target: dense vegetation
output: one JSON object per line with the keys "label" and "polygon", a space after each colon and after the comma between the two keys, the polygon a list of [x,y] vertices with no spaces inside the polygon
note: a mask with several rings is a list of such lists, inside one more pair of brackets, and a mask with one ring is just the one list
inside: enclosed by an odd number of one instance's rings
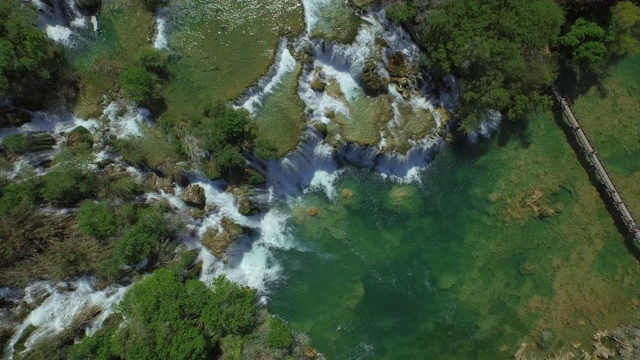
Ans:
{"label": "dense vegetation", "polygon": [[9,0],[0,2],[0,99],[6,97],[23,106],[34,107],[41,107],[46,96],[45,91],[51,89],[55,75],[58,71],[62,60],[56,50],[50,43],[45,34],[35,27],[36,13],[29,6],[22,6],[20,0]]}
{"label": "dense vegetation", "polygon": [[[100,330],[96,334],[69,348],[68,359],[204,359],[214,356],[225,359],[255,358],[260,356],[281,357],[294,351],[294,355],[300,356],[300,346],[293,350],[294,340],[287,325],[280,320],[258,311],[255,290],[237,285],[222,276],[214,279],[212,286],[208,287],[198,280],[189,278],[188,273],[180,268],[185,265],[184,261],[159,270],[134,285],[127,293],[118,307],[117,314],[109,325]],[[187,262],[193,261],[193,257],[187,257]]]}
{"label": "dense vegetation", "polygon": [[427,66],[441,76],[452,74],[459,78],[463,85],[457,116],[465,130],[473,130],[491,109],[507,114],[510,119],[518,119],[528,115],[536,106],[547,105],[546,97],[542,95],[563,68],[578,74],[589,72],[601,72],[610,56],[636,52],[638,48],[640,10],[633,2],[589,1],[566,1],[557,3],[551,0],[515,0],[503,1],[469,0],[430,1],[424,0],[393,1],[386,12],[390,17],[415,29],[418,37],[428,50]]}

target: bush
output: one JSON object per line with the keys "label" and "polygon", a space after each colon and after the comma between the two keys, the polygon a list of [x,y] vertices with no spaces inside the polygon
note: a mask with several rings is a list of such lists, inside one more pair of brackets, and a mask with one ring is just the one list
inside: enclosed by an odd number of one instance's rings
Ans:
{"label": "bush", "polygon": [[200,321],[210,333],[217,334],[221,336],[225,336],[229,334],[234,334],[238,335],[245,334],[253,328],[256,310],[255,303],[256,291],[247,287],[242,287],[232,282],[222,275],[213,281],[214,294],[209,299],[207,303],[202,309]]}
{"label": "bush", "polygon": [[139,51],[138,55],[139,61],[142,66],[148,70],[153,72],[158,75],[166,75],[167,68],[168,62],[168,57],[167,53],[156,49],[152,47],[144,47]]}
{"label": "bush", "polygon": [[65,206],[70,206],[75,204],[79,201],[93,195],[95,191],[95,176],[91,171],[82,167],[81,164],[61,164],[61,166],[55,168],[43,177],[43,185],[40,192],[45,200]]}
{"label": "bush", "polygon": [[398,23],[407,21],[413,18],[417,15],[417,11],[413,5],[403,2],[397,5],[389,6],[386,10],[386,14],[388,18]]}
{"label": "bush", "polygon": [[22,4],[20,0],[2,0],[0,4],[0,97],[6,96],[17,102],[32,106],[42,106],[43,98],[47,95],[47,91],[53,82],[49,81],[56,73],[61,62],[59,55],[46,36],[44,32],[40,31],[35,25],[38,15],[32,6]]}
{"label": "bush", "polygon": [[24,134],[14,134],[8,136],[3,139],[3,143],[9,151],[18,154],[23,154],[29,150],[29,142]]}
{"label": "bush", "polygon": [[87,235],[92,236],[98,239],[105,239],[114,235],[118,227],[118,223],[113,211],[107,202],[94,203],[93,201],[89,201],[82,204],[82,205],[78,214],[80,230]]}
{"label": "bush", "polygon": [[116,243],[114,249],[115,256],[123,263],[129,265],[136,264],[147,258],[151,254],[155,244],[167,233],[168,227],[163,213],[156,209],[142,209],[138,211],[136,224],[123,235]]}
{"label": "bush", "polygon": [[12,216],[24,215],[30,213],[36,205],[38,184],[36,179],[25,180],[27,181],[13,182],[3,187],[0,192],[0,214]]}
{"label": "bush", "polygon": [[222,338],[221,341],[220,347],[222,351],[221,360],[242,360],[243,339],[241,336],[233,335],[229,335]]}
{"label": "bush", "polygon": [[115,256],[123,263],[127,265],[137,264],[147,258],[151,253],[154,245],[157,241],[156,237],[140,228],[136,227],[126,232],[115,244],[114,251]]}
{"label": "bush", "polygon": [[119,78],[119,82],[122,90],[126,97],[130,100],[140,104],[148,103],[155,95],[155,89],[157,82],[155,76],[142,67],[131,67],[122,72]]}
{"label": "bush", "polygon": [[289,328],[280,318],[276,317],[272,317],[269,321],[269,329],[267,337],[267,342],[271,347],[278,348],[289,348],[293,343],[293,338],[291,332]]}

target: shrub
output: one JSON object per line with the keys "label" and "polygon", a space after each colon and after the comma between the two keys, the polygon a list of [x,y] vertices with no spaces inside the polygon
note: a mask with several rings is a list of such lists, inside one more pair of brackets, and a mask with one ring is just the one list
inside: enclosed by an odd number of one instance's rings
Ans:
{"label": "shrub", "polygon": [[9,151],[18,154],[23,154],[29,150],[29,142],[24,134],[14,134],[8,136],[3,139],[3,143]]}
{"label": "shrub", "polygon": [[118,226],[117,220],[112,209],[107,202],[94,203],[93,201],[89,201],[82,204],[82,205],[78,214],[79,222],[79,227],[82,232],[98,239],[104,239],[114,235]]}
{"label": "shrub", "polygon": [[417,11],[415,7],[405,2],[403,2],[397,5],[389,6],[386,10],[386,14],[388,18],[396,22],[404,22],[409,20],[413,18],[417,15]]}
{"label": "shrub", "polygon": [[267,342],[271,347],[278,348],[289,348],[293,343],[293,338],[290,330],[288,326],[279,318],[274,316],[269,321],[269,329],[267,337]]}
{"label": "shrub", "polygon": [[153,72],[159,75],[165,75],[166,73],[168,62],[168,57],[167,53],[156,49],[152,47],[144,47],[139,51],[138,55],[139,61],[142,66],[148,70]]}
{"label": "shrub", "polygon": [[87,198],[93,195],[95,191],[95,175],[89,170],[84,168],[79,164],[73,164],[67,163],[55,168],[43,177],[43,185],[40,192],[45,200],[63,205],[72,205],[83,199]]}
{"label": "shrub", "polygon": [[143,67],[131,67],[122,72],[119,78],[119,82],[122,90],[125,95],[129,100],[142,104],[149,102],[155,94],[155,89],[157,81],[154,75],[150,73]]}
{"label": "shrub", "polygon": [[222,351],[221,360],[241,360],[242,358],[243,339],[241,336],[233,335],[229,335],[222,338],[221,341],[220,347]]}
{"label": "shrub", "polygon": [[153,247],[157,240],[158,239],[151,234],[146,232],[142,229],[138,227],[134,227],[134,228],[126,232],[116,243],[114,247],[114,255],[123,263],[129,265],[137,264],[147,258],[151,254]]}
{"label": "shrub", "polygon": [[37,188],[39,183],[34,179],[24,181],[11,183],[3,187],[0,193],[0,214],[12,216],[22,215],[30,213],[35,206],[37,198]]}
{"label": "shrub", "polygon": [[255,290],[246,287],[242,287],[232,282],[222,275],[213,281],[214,294],[209,298],[208,302],[202,309],[200,321],[210,333],[217,334],[221,336],[225,336],[229,334],[234,334],[238,335],[247,333],[253,327],[256,310],[255,303]]}
{"label": "shrub", "polygon": [[165,235],[168,230],[165,218],[162,212],[157,209],[142,209],[138,211],[137,220],[133,228],[129,229],[116,243],[114,249],[115,256],[123,263],[128,265],[137,264],[146,258],[151,254],[155,244]]}

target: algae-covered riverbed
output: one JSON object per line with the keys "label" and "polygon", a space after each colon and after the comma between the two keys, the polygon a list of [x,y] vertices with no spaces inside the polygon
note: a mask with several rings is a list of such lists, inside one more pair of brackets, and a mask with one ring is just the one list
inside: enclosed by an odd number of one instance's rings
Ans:
{"label": "algae-covered riverbed", "polygon": [[422,175],[420,184],[399,185],[363,170],[347,169],[338,180],[336,200],[330,200],[322,193],[311,193],[282,207],[291,213],[290,231],[300,249],[281,251],[276,256],[286,270],[285,278],[270,295],[270,309],[290,321],[293,327],[308,333],[319,350],[331,358],[508,358],[524,343],[539,356],[575,347],[590,350],[592,333],[632,320],[638,306],[640,271],[595,189],[551,113],[542,113],[518,130],[507,124],[494,138],[471,145],[460,143],[445,148]]}

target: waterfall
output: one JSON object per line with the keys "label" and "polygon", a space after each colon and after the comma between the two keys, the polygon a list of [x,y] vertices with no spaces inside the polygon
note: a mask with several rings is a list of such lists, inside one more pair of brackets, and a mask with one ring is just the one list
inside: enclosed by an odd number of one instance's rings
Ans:
{"label": "waterfall", "polygon": [[165,17],[167,13],[167,8],[163,8],[157,11],[156,18],[156,28],[153,43],[154,48],[160,50],[164,50],[168,49],[167,21]]}
{"label": "waterfall", "polygon": [[86,14],[79,8],[75,0],[52,0],[48,1],[38,0],[30,0],[35,7],[40,15],[38,22],[39,27],[44,30],[48,37],[55,42],[71,47],[75,45],[77,41],[81,40],[86,33],[97,31],[98,25],[97,18]]}

